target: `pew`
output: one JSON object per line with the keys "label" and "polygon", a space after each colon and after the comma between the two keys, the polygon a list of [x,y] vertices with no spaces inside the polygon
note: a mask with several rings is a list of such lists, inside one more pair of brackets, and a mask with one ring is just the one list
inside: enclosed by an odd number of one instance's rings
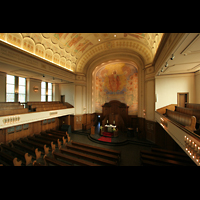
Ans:
{"label": "pew", "polygon": [[67,137],[67,134],[57,133],[59,132],[49,131],[47,129],[46,133],[49,133],[56,136],[59,136],[64,137],[62,136]]}
{"label": "pew", "polygon": [[22,151],[15,148],[12,148],[5,144],[1,144],[1,148],[4,149],[5,149],[13,153],[18,156],[19,156],[24,160],[25,160],[26,163],[25,164],[26,166],[30,164],[31,162],[32,164],[32,156],[30,155],[29,157],[28,153],[26,153]]}
{"label": "pew", "polygon": [[186,103],[186,106],[184,107],[198,110],[200,110],[200,104],[192,103]]}
{"label": "pew", "polygon": [[32,140],[32,141],[40,143],[46,145],[51,146],[52,150],[55,150],[55,146],[52,141],[49,141],[41,139],[36,139],[38,138],[28,136],[27,138],[30,140]]}
{"label": "pew", "polygon": [[112,154],[117,155],[120,157],[121,157],[121,151],[114,150],[100,147],[97,147],[95,146],[84,144],[85,143],[75,142],[71,140],[71,144],[74,145],[84,147],[86,148],[95,150],[103,152]]}
{"label": "pew", "polygon": [[170,119],[180,124],[186,128],[191,131],[195,131],[196,130],[195,125],[196,127],[196,117],[194,116],[192,116],[181,113],[174,111],[173,111],[166,109],[166,111],[165,115]]}
{"label": "pew", "polygon": [[195,165],[191,159],[187,157],[178,156],[174,154],[170,154],[163,152],[162,153],[154,152],[143,150],[140,151],[140,156],[142,164],[144,165],[148,165],[165,166],[195,166]]}
{"label": "pew", "polygon": [[[45,145],[31,141],[27,139],[20,139],[21,142],[22,140],[22,142],[35,147],[41,149],[46,153],[44,154],[48,154],[49,152],[49,147],[46,147],[46,143]],[[43,154],[45,153],[40,153]]]}
{"label": "pew", "polygon": [[21,109],[16,109],[4,110],[0,110],[0,116],[13,115],[17,114],[21,114],[28,113],[28,109],[26,108],[19,108]]}
{"label": "pew", "polygon": [[62,160],[64,160],[73,164],[79,165],[82,166],[100,166],[98,165],[94,163],[93,163],[83,160],[67,155],[57,152],[53,151],[52,154],[54,158],[58,158]]}
{"label": "pew", "polygon": [[12,156],[6,153],[1,151],[0,154],[0,158],[6,162],[12,165],[17,166],[21,166],[22,162],[21,160],[18,161],[17,157]]}
{"label": "pew", "polygon": [[175,111],[178,112],[186,114],[191,116],[195,116],[198,123],[200,123],[200,110],[189,108],[175,106]]}
{"label": "pew", "polygon": [[21,143],[21,142],[12,141],[12,143],[11,141],[12,146],[19,147],[19,148],[32,154],[35,154],[36,157],[32,156],[32,158],[37,160],[41,157],[41,153],[43,152],[39,151],[38,152],[38,148],[30,147]]}
{"label": "pew", "polygon": [[40,163],[39,164],[36,160],[33,162],[33,166],[45,166],[43,165]]}
{"label": "pew", "polygon": [[70,165],[65,163],[57,160],[54,158],[48,157],[50,156],[45,155],[43,158],[45,162],[45,166],[48,166],[49,164],[50,163],[56,166],[72,166]]}
{"label": "pew", "polygon": [[119,156],[106,153],[97,151],[95,150],[85,148],[77,146],[67,144],[64,146],[68,149],[71,149],[77,151],[79,151],[85,153],[91,154],[97,156],[103,157],[104,158],[113,160],[118,162],[118,165],[120,160]]}
{"label": "pew", "polygon": [[59,151],[63,153],[69,154],[78,158],[79,158],[93,162],[95,162],[105,165],[117,166],[118,165],[117,161],[112,161],[101,158],[95,156],[89,155],[75,151],[64,148],[60,148]]}
{"label": "pew", "polygon": [[67,132],[66,131],[62,131],[58,130],[50,129],[48,132],[52,133],[53,135],[53,133],[59,135],[65,136],[66,138]]}

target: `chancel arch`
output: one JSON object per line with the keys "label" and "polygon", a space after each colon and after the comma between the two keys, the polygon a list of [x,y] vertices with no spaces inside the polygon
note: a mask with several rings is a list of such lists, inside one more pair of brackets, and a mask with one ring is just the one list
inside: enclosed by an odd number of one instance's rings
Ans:
{"label": "chancel arch", "polygon": [[[125,54],[117,52],[118,53],[109,54],[99,57],[91,62],[87,69],[87,74],[86,72],[87,80],[87,113],[93,113],[100,110],[100,106],[108,101],[113,100],[118,100],[129,105],[130,109],[129,115],[136,115],[143,118],[144,100],[144,95],[142,91],[144,91],[144,83],[143,85],[144,77],[144,70],[142,70],[145,66],[140,56],[132,53],[127,53]],[[100,89],[100,83],[98,83],[98,89],[96,88],[97,80],[100,76],[102,82],[106,82]],[[112,80],[115,86],[115,88],[112,88],[111,84]],[[102,71],[106,73],[101,77]],[[116,66],[119,69],[115,70]],[[135,89],[132,88],[135,87]]]}

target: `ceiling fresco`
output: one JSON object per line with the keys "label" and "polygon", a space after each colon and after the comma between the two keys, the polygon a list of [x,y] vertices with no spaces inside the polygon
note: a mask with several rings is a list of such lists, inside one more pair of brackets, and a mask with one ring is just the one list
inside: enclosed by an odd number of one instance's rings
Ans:
{"label": "ceiling fresco", "polygon": [[[142,52],[145,54],[146,53],[147,61],[149,58],[149,62],[152,62],[162,37],[164,33],[0,33],[0,40],[9,43],[38,56],[54,63],[62,67],[74,72],[82,72],[84,67],[85,62],[84,61],[77,67],[80,60],[90,51],[96,47],[98,48],[97,52],[101,51],[101,48],[103,48],[102,50],[110,49],[115,48],[137,48],[137,44],[135,47],[131,42],[134,41],[144,46],[139,48],[143,48]],[[123,44],[126,41],[130,41],[129,43],[127,42]],[[104,45],[105,49],[104,48],[102,45]]]}

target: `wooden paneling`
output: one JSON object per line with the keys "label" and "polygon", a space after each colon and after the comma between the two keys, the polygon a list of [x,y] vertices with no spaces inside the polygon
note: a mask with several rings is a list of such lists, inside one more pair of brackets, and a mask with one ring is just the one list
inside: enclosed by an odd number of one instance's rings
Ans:
{"label": "wooden paneling", "polygon": [[150,141],[155,143],[155,122],[154,121],[146,120],[145,121],[145,125],[146,139]]}

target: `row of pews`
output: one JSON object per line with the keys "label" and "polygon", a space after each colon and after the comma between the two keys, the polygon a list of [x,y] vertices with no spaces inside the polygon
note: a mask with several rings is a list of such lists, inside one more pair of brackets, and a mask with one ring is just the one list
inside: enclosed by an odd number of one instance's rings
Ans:
{"label": "row of pews", "polygon": [[152,148],[151,151],[141,150],[140,153],[140,158],[142,166],[196,166],[194,162],[184,153],[162,149],[156,148]]}
{"label": "row of pews", "polygon": [[61,109],[65,109],[68,107],[65,105],[63,105],[63,103],[56,101],[58,102],[28,102],[27,105],[30,111],[34,111],[39,112],[43,111],[56,110]]}
{"label": "row of pews", "polygon": [[28,113],[28,108],[24,108],[24,106],[19,104],[21,103],[19,102],[0,102],[0,116],[10,115],[21,114]]}
{"label": "row of pews", "polygon": [[70,138],[68,133],[63,131],[55,130],[51,130],[49,131],[43,132],[37,135],[31,136],[21,139],[17,141],[13,141],[8,144],[0,144],[0,165],[3,166],[49,166],[75,166],[73,165],[82,166],[99,166],[104,165],[115,166],[119,165],[121,156],[121,152],[110,149],[98,147],[77,142],[73,141],[72,140],[70,144]]}
{"label": "row of pews", "polygon": [[181,107],[175,106],[175,110],[174,111],[167,109],[166,108],[166,112],[164,115],[170,119],[178,123],[188,129],[194,132],[195,131],[199,128],[200,122],[200,104],[194,104],[188,103],[187,102],[186,107]]}

